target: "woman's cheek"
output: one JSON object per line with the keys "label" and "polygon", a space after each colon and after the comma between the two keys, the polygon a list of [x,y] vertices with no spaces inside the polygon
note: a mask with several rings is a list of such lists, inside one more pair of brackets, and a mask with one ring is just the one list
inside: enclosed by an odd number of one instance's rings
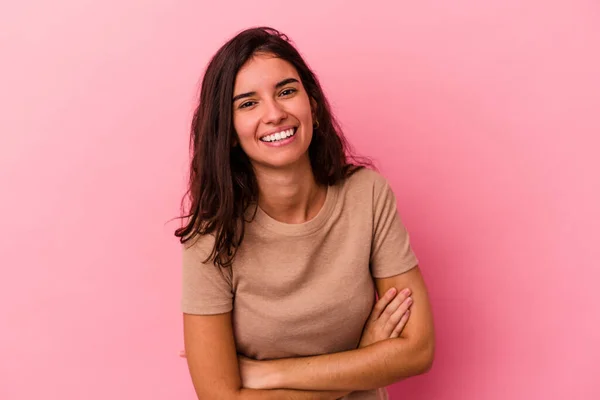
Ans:
{"label": "woman's cheek", "polygon": [[250,127],[252,126],[242,126],[238,134],[240,136],[246,139],[250,139],[254,137],[254,130]]}
{"label": "woman's cheek", "polygon": [[234,125],[236,131],[240,137],[249,138],[253,138],[255,134],[257,125],[255,118],[251,118],[251,116],[246,116],[240,119],[237,124],[235,122]]}

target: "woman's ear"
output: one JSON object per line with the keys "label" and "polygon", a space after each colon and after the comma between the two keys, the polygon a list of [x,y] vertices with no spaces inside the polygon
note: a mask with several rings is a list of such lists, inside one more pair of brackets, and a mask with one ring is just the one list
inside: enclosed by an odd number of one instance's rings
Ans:
{"label": "woman's ear", "polygon": [[317,116],[318,105],[316,101],[313,97],[310,97],[311,111],[313,122],[316,118]]}

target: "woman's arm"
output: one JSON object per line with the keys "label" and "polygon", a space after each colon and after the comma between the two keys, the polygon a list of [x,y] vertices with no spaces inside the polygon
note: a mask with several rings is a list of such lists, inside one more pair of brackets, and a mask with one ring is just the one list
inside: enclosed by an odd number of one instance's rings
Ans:
{"label": "woman's arm", "polygon": [[231,313],[207,316],[183,314],[185,350],[189,369],[195,390],[199,399],[249,400],[334,400],[346,395],[349,391],[341,391],[281,390],[258,390],[243,388],[240,376],[237,356],[232,332]]}
{"label": "woman's arm", "polygon": [[426,372],[432,365],[434,354],[434,333],[432,317],[426,287],[419,269],[415,267],[407,272],[390,278],[376,279],[377,290],[381,297],[391,287],[406,287],[411,289],[414,302],[411,310],[410,317],[399,338],[389,339],[356,350],[310,357],[285,359],[257,362],[250,362],[249,367],[261,372],[262,376],[260,387],[269,388],[289,388],[309,390],[367,390],[386,386],[408,377]]}

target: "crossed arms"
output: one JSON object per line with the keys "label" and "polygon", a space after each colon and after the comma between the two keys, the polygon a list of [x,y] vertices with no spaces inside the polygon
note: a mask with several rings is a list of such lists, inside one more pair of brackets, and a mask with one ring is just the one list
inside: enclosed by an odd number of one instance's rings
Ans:
{"label": "crossed arms", "polygon": [[[432,365],[435,345],[433,322],[427,290],[419,269],[416,267],[404,273],[389,278],[375,279],[378,293],[380,298],[366,326],[358,349],[316,356],[263,361],[256,361],[240,357],[236,353],[231,321],[231,313],[208,316],[184,314],[184,337],[187,361],[194,386],[199,399],[216,398],[230,400],[255,400],[285,399],[296,400],[321,399],[326,400],[339,398],[352,391],[373,389],[386,386],[408,377],[427,372]],[[411,305],[403,293],[389,293],[390,288],[396,288],[397,292],[405,288],[410,289]],[[410,313],[405,312],[410,306]]]}

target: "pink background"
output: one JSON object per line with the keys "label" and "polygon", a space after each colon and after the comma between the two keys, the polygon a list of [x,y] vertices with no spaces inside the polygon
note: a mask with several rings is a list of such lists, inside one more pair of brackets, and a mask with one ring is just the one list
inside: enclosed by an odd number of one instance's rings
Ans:
{"label": "pink background", "polygon": [[62,0],[11,2],[0,9],[0,189],[0,268],[0,400],[194,399],[185,362],[177,356],[181,346],[179,245],[172,235],[186,174],[188,127],[200,76],[209,58],[224,41],[242,28],[267,23],[289,34],[320,77],[350,140],[362,154],[372,156],[395,188],[402,215],[430,287],[438,338],[437,360],[430,373],[393,386],[391,399],[493,400],[498,399],[599,399],[600,347],[598,235],[600,216],[600,4],[596,1],[369,1],[368,6],[348,1],[241,1],[235,2],[111,0]]}

